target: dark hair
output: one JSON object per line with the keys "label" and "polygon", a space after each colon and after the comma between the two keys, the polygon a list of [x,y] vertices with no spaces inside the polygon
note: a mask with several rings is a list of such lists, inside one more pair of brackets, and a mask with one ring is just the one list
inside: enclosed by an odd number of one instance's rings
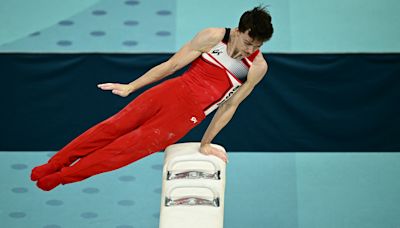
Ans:
{"label": "dark hair", "polygon": [[271,17],[269,13],[265,7],[259,6],[249,11],[244,12],[241,17],[239,23],[239,31],[243,33],[250,29],[249,36],[255,40],[263,41],[267,41],[272,37],[273,31],[273,27],[271,21]]}

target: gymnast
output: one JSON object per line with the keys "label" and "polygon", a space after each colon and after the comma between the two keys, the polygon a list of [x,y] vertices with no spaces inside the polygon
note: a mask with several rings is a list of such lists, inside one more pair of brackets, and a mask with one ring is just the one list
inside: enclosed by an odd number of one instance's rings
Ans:
{"label": "gymnast", "polygon": [[259,49],[263,44],[271,38],[273,31],[270,13],[263,7],[255,7],[254,9],[244,12],[241,17],[237,28],[208,28],[201,31],[168,60],[152,68],[144,74],[129,84],[111,83],[98,84],[99,89],[110,91],[114,94],[125,97],[144,86],[162,79],[170,75],[187,65],[191,64],[188,70],[180,76],[165,81],[147,90],[137,97],[116,114],[92,127],[70,142],[44,164],[33,169],[31,175],[31,180],[36,181],[39,188],[45,191],[49,191],[61,184],[67,184],[80,181],[97,174],[114,170],[123,167],[153,153],[157,152],[176,142],[184,136],[193,128],[203,121],[205,117],[213,111],[217,110],[201,141],[200,152],[207,155],[215,155],[227,163],[227,156],[225,152],[211,146],[211,141],[231,119],[239,105],[252,91],[265,75],[267,71],[268,65]]}

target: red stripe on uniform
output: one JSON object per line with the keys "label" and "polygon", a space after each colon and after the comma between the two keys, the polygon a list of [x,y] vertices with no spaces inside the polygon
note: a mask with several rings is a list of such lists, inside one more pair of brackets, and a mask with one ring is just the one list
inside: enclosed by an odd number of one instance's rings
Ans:
{"label": "red stripe on uniform", "polygon": [[249,61],[250,59],[250,62],[253,62],[255,58],[258,54],[260,51],[259,49],[257,50],[248,57],[247,57]]}
{"label": "red stripe on uniform", "polygon": [[250,64],[246,61],[246,58],[243,58],[242,61],[248,68],[250,68]]}

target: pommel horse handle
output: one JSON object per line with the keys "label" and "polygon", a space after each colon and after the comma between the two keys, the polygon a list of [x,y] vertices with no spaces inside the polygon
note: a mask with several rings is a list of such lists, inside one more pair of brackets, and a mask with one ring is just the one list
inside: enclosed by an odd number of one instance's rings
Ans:
{"label": "pommel horse handle", "polygon": [[[215,160],[211,160],[202,158],[198,159],[194,158],[184,158],[174,157],[169,163],[167,167],[167,175],[166,179],[168,180],[185,179],[207,179],[220,180],[221,178],[221,172],[220,167],[216,162]],[[176,165],[180,163],[184,163],[186,162],[200,162],[209,163],[214,167],[214,171],[210,172],[206,170],[192,170],[178,171],[174,171],[173,168]]]}

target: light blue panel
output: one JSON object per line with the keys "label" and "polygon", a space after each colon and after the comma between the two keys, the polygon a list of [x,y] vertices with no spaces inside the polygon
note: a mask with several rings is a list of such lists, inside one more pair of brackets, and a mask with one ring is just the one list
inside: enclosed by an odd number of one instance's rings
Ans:
{"label": "light blue panel", "polygon": [[297,205],[295,153],[249,153],[230,153],[226,172],[227,178],[225,198],[225,220],[224,227],[235,228],[251,227],[254,228],[297,228]]}
{"label": "light blue panel", "polygon": [[275,32],[271,40],[262,47],[262,52],[313,53],[382,52],[400,52],[400,30],[398,24],[400,20],[400,2],[396,0],[377,1],[373,0],[339,0],[335,1],[295,0],[248,1],[234,0],[229,1],[195,0],[178,0],[177,39],[177,47],[181,46],[190,39],[201,29],[208,27],[236,27],[241,13],[261,3],[268,5],[272,16]]}
{"label": "light blue panel", "polygon": [[275,30],[272,39],[263,45],[262,49],[264,52],[285,51],[291,51],[291,30],[289,8],[289,0],[272,0],[268,1],[262,0],[251,0],[243,1],[239,0],[227,1],[199,0],[177,0],[177,32],[176,45],[178,49],[181,46],[191,39],[192,39],[195,34],[201,30],[208,27],[237,27],[239,22],[240,17],[245,11],[250,10],[259,5],[269,5],[268,9],[273,17],[272,22]]}
{"label": "light blue panel", "polygon": [[[374,1],[376,0],[330,1],[298,0],[250,0],[246,1],[238,0],[223,1],[201,0],[170,0],[166,1],[150,0],[108,0],[60,1],[40,0],[36,1],[4,0],[0,2],[0,52],[164,52],[174,52],[187,42],[200,30],[207,27],[236,27],[240,16],[243,12],[260,4],[270,5],[269,9],[272,15],[275,32],[273,38],[261,48],[263,52],[312,53],[383,52],[400,52],[400,31],[398,27],[400,2],[395,0]],[[101,13],[93,15],[95,11]]]}
{"label": "light blue panel", "polygon": [[400,52],[400,29],[399,25],[400,19],[400,2],[396,0],[385,0],[381,1],[371,0],[354,0],[350,1],[344,0],[329,1],[325,0],[321,1],[309,0],[291,0],[290,6],[292,41],[292,52]]}
{"label": "light blue panel", "polygon": [[141,0],[101,0],[98,3],[86,8],[76,15],[60,19],[47,28],[35,31],[27,36],[15,41],[0,46],[0,51],[7,52],[120,52],[168,52],[175,47],[175,1]]}
{"label": "light blue panel", "polygon": [[[0,152],[0,210],[0,220],[4,227],[22,228],[29,227],[54,227],[106,228],[122,226],[138,228],[143,227],[158,227],[160,202],[163,153],[157,153],[128,166],[111,172],[101,174],[77,183],[61,186],[49,192],[44,192],[38,189],[29,179],[30,171],[34,166],[44,163],[54,153],[46,152]],[[230,162],[227,167],[225,202],[225,227],[234,228],[241,228],[249,226],[256,228],[293,228],[297,227],[296,195],[295,154],[271,153],[229,153]]]}
{"label": "light blue panel", "polygon": [[55,24],[65,18],[68,18],[74,15],[99,1],[100,0],[71,0],[67,1],[61,0],[37,0],[33,1],[17,0],[0,0],[0,45],[12,42],[23,37],[25,37],[34,32],[42,30]]}
{"label": "light blue panel", "polygon": [[[229,153],[229,162],[227,168],[225,200],[225,227],[234,228],[250,227],[259,228],[298,228],[370,228],[391,228],[400,226],[400,182],[398,176],[400,172],[400,153],[244,153]],[[2,226],[15,228],[36,227],[54,228],[60,227],[100,228],[113,227],[118,228],[158,227],[160,202],[163,153],[157,153],[128,166],[114,171],[98,175],[80,182],[59,187],[49,192],[40,191],[29,178],[31,168],[46,161],[54,153],[46,152],[0,152],[0,219]]]}
{"label": "light blue panel", "polygon": [[298,153],[296,157],[297,165],[299,228],[378,228],[389,228],[400,227],[400,181],[399,177],[400,169],[400,153]]}
{"label": "light blue panel", "polygon": [[41,191],[29,179],[30,171],[33,167],[46,161],[54,153],[44,152],[35,153],[23,152],[0,152],[0,177],[2,181],[0,185],[0,219],[2,227],[24,228],[29,227],[70,227],[89,228],[132,227],[158,227],[161,190],[162,153],[155,154],[126,167],[87,179],[81,182],[58,187],[52,191],[48,192]]}

